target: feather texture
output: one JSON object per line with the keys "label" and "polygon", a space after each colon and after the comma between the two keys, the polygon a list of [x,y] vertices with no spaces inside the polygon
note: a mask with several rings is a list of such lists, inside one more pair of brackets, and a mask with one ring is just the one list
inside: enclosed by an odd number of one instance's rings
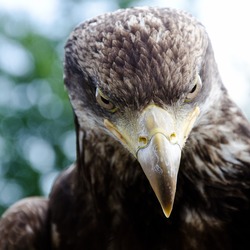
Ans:
{"label": "feather texture", "polygon": [[[48,201],[34,199],[32,207],[29,207],[30,200],[18,203],[6,213],[0,223],[1,249],[23,249],[17,247],[19,242],[15,235],[21,222],[26,229],[23,239],[30,242],[30,248],[41,241],[53,249],[105,249],[109,250],[126,249],[146,250],[217,249],[229,250],[250,248],[248,237],[250,230],[250,124],[235,104],[231,101],[220,78],[210,41],[204,28],[195,18],[183,12],[165,8],[133,8],[106,14],[80,24],[71,34],[65,48],[65,82],[74,111],[77,137],[77,161],[59,176],[54,185]],[[147,106],[151,103],[167,111],[178,125],[195,107],[199,107],[200,113],[183,145],[174,205],[170,218],[165,218],[160,205],[139,163],[124,144],[119,142],[116,135],[111,133],[105,124],[105,119],[111,122],[118,130],[123,126],[130,131],[140,131],[136,124]],[[193,91],[195,78],[198,74],[203,84],[201,89],[191,102],[185,102],[187,94]],[[97,89],[103,94],[102,101],[111,102],[117,108],[117,112],[109,112],[96,101]],[[29,241],[30,226],[35,235],[33,239]],[[28,219],[20,217],[23,212]],[[36,232],[37,225],[42,226]]]}

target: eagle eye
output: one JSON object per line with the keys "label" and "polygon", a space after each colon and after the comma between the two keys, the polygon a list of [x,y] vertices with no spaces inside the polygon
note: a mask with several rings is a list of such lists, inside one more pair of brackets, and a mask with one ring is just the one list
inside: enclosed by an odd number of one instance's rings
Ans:
{"label": "eagle eye", "polygon": [[117,110],[116,106],[101,92],[100,89],[97,88],[96,91],[96,100],[99,105],[110,112],[113,113]]}
{"label": "eagle eye", "polygon": [[193,85],[191,90],[189,92],[186,97],[185,102],[191,102],[197,95],[199,93],[202,86],[202,82],[200,77],[197,73],[195,80],[194,85]]}

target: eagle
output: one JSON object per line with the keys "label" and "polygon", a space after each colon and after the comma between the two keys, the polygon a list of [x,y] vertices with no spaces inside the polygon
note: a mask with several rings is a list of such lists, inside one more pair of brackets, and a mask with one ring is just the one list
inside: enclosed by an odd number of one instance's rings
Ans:
{"label": "eagle", "polygon": [[138,250],[219,250],[250,249],[250,128],[249,123],[235,103],[230,98],[222,82],[215,60],[210,40],[204,26],[190,14],[176,9],[149,7],[139,7],[119,10],[102,15],[82,23],[73,30],[65,46],[64,75],[65,84],[73,110],[75,118],[77,161],[59,175],[53,186],[48,198],[33,197],[24,199],[11,206],[3,215],[0,224],[0,250],[35,249]]}

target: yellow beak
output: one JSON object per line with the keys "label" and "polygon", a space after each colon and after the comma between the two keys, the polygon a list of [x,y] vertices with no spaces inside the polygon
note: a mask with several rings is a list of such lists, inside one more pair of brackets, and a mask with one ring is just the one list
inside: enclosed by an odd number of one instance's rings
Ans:
{"label": "yellow beak", "polygon": [[116,125],[105,119],[104,123],[106,127],[131,153],[137,158],[155,193],[167,218],[170,216],[173,206],[177,182],[177,178],[181,156],[181,151],[199,113],[199,108],[195,107],[192,111],[187,114],[184,119],[180,120],[175,119],[173,115],[161,108],[154,105],[149,105],[137,119],[133,118],[129,120],[121,120],[116,123]]}

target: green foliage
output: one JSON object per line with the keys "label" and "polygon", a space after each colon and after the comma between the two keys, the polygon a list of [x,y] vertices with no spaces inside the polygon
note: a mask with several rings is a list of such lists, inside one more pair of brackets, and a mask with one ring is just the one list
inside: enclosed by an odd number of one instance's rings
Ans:
{"label": "green foliage", "polygon": [[[0,215],[13,203],[22,198],[29,196],[48,195],[52,182],[62,169],[70,165],[75,159],[75,137],[72,111],[63,84],[63,46],[70,32],[75,25],[84,19],[84,12],[82,17],[76,20],[74,13],[78,11],[79,4],[84,4],[82,0],[61,1],[58,10],[58,21],[52,32],[48,34],[41,31],[35,24],[31,23],[22,15],[4,15],[0,12],[0,99]],[[115,7],[124,8],[132,5],[133,0],[118,0],[113,2]]]}
{"label": "green foliage", "polygon": [[120,8],[126,8],[132,6],[135,1],[133,0],[119,0],[117,1],[118,3]]}
{"label": "green foliage", "polygon": [[[47,194],[51,181],[61,169],[69,165],[75,158],[75,149],[72,113],[68,98],[63,86],[63,77],[62,60],[63,50],[58,48],[61,42],[53,40],[48,37],[30,31],[26,32],[20,36],[10,35],[1,27],[7,49],[2,60],[9,60],[15,64],[15,55],[7,53],[12,51],[18,51],[27,67],[20,71],[23,66],[17,63],[18,69],[14,69],[8,68],[8,63],[4,62],[0,63],[0,85],[1,89],[0,100],[0,187],[0,214],[13,202],[25,196],[38,195],[42,195]],[[22,27],[22,23],[18,24]]]}

